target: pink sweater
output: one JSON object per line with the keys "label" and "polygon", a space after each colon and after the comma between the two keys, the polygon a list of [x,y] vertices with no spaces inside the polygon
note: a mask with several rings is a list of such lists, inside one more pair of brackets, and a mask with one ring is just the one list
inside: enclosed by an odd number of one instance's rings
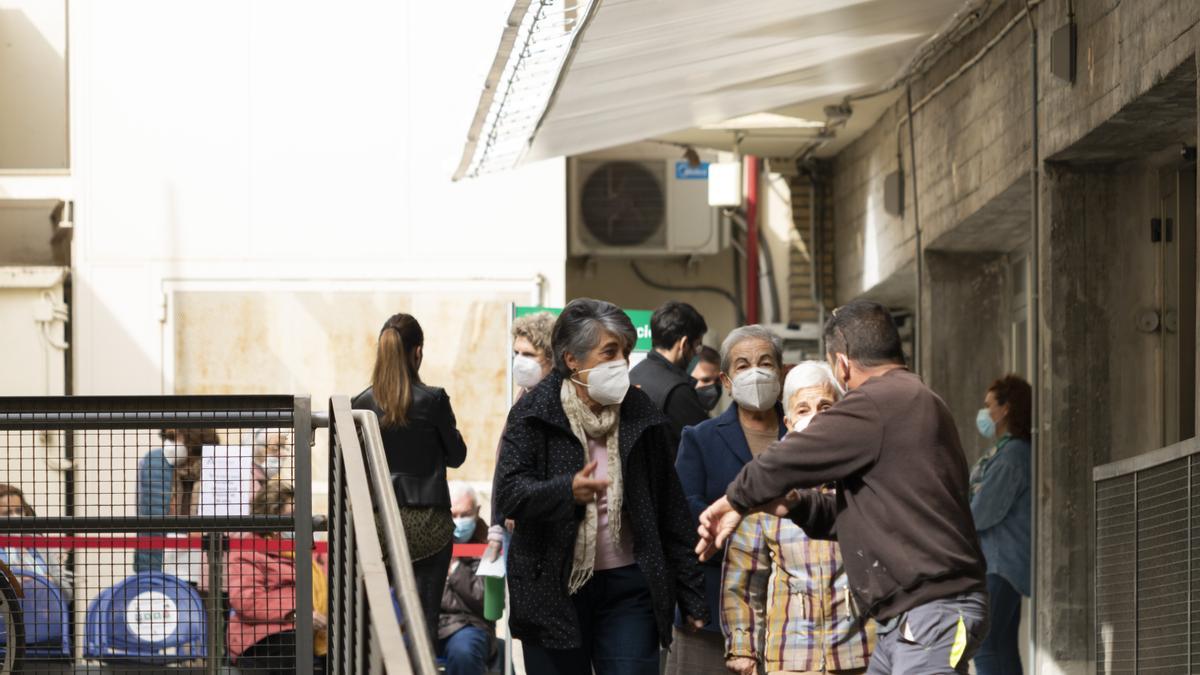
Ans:
{"label": "pink sweater", "polygon": [[294,629],[296,624],[288,619],[295,609],[296,591],[295,559],[270,552],[246,551],[234,551],[230,556],[228,575],[230,602],[233,612],[228,625],[228,646],[230,654],[236,658],[257,642],[270,635]]}
{"label": "pink sweater", "polygon": [[[608,498],[606,494],[602,494],[598,501],[598,519],[596,549],[594,565],[594,571],[599,571],[618,568],[634,564],[632,533],[627,525],[622,526],[620,546],[613,545],[608,527],[609,523]],[[596,439],[588,438],[590,458],[598,463],[593,477],[597,479],[608,479],[608,465],[607,450],[604,439]]]}

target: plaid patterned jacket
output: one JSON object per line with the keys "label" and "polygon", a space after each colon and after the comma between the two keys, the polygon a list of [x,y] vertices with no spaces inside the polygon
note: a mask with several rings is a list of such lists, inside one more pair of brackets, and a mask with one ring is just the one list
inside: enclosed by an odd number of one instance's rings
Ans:
{"label": "plaid patterned jacket", "polygon": [[874,627],[861,622],[854,612],[848,584],[836,542],[810,539],[794,522],[760,513],[748,516],[728,542],[723,571],[721,602],[721,626],[726,638],[726,656],[757,657],[768,671],[823,671],[866,667],[874,639]]}

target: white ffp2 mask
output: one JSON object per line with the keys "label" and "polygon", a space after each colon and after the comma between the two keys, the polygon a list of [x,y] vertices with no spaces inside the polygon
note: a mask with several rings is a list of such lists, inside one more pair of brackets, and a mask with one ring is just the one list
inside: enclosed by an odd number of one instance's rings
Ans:
{"label": "white ffp2 mask", "polygon": [[525,389],[531,389],[539,383],[542,378],[542,366],[537,360],[531,357],[523,355],[516,355],[513,360],[512,366],[513,380],[516,385]]}
{"label": "white ffp2 mask", "polygon": [[630,387],[628,365],[624,359],[618,359],[600,364],[592,368],[577,372],[582,373],[586,372],[590,373],[586,384],[588,395],[592,400],[604,406],[617,404],[622,402]]}
{"label": "white ffp2 mask", "polygon": [[732,385],[732,396],[735,402],[744,409],[755,411],[764,411],[774,406],[779,397],[781,386],[777,372],[771,368],[754,367],[743,371],[734,377]]}

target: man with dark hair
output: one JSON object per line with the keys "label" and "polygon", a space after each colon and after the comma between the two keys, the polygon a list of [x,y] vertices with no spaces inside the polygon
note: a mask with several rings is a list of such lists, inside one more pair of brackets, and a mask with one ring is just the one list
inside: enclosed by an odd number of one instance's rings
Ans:
{"label": "man with dark hair", "polygon": [[708,328],[703,317],[689,304],[670,300],[658,308],[651,317],[651,332],[653,351],[630,371],[630,382],[644,391],[651,398],[651,402],[668,417],[672,452],[677,450],[683,427],[698,424],[708,419],[708,409],[701,402],[694,383],[686,369],[702,345],[701,340]]}
{"label": "man with dark hair", "polygon": [[[837,379],[850,392],[827,412],[816,417],[802,434],[791,433],[746,465],[722,497],[701,515],[699,554],[710,558],[726,541],[746,513],[763,510],[795,521],[813,538],[838,539],[856,607],[879,623],[878,640],[868,674],[917,673],[932,675],[968,672],[968,664],[988,630],[988,601],[983,553],[970,511],[968,470],[953,418],[945,403],[906,368],[900,338],[888,309],[869,301],[856,301],[836,310],[825,326],[826,353]],[[810,489],[835,484],[836,494]]]}

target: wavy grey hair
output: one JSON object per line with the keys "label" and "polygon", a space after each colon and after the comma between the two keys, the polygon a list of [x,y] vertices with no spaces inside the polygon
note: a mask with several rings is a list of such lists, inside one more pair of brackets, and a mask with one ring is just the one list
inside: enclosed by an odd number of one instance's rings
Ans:
{"label": "wavy grey hair", "polygon": [[512,325],[512,336],[514,340],[522,337],[528,340],[533,347],[542,357],[548,361],[553,358],[551,336],[555,318],[550,312],[543,311],[537,313],[516,318]]}
{"label": "wavy grey hair", "polygon": [[565,361],[565,354],[569,353],[580,360],[599,343],[603,330],[613,333],[621,343],[622,352],[627,358],[639,338],[631,320],[618,306],[605,301],[588,298],[579,298],[568,303],[554,324],[552,335],[552,345],[556,371],[565,376],[571,372]]}
{"label": "wavy grey hair", "polygon": [[764,341],[771,345],[777,367],[782,368],[782,340],[778,335],[761,325],[755,324],[737,328],[730,332],[722,343],[720,351],[722,372],[730,374],[731,364],[731,351],[737,345],[746,340],[759,340]]}

